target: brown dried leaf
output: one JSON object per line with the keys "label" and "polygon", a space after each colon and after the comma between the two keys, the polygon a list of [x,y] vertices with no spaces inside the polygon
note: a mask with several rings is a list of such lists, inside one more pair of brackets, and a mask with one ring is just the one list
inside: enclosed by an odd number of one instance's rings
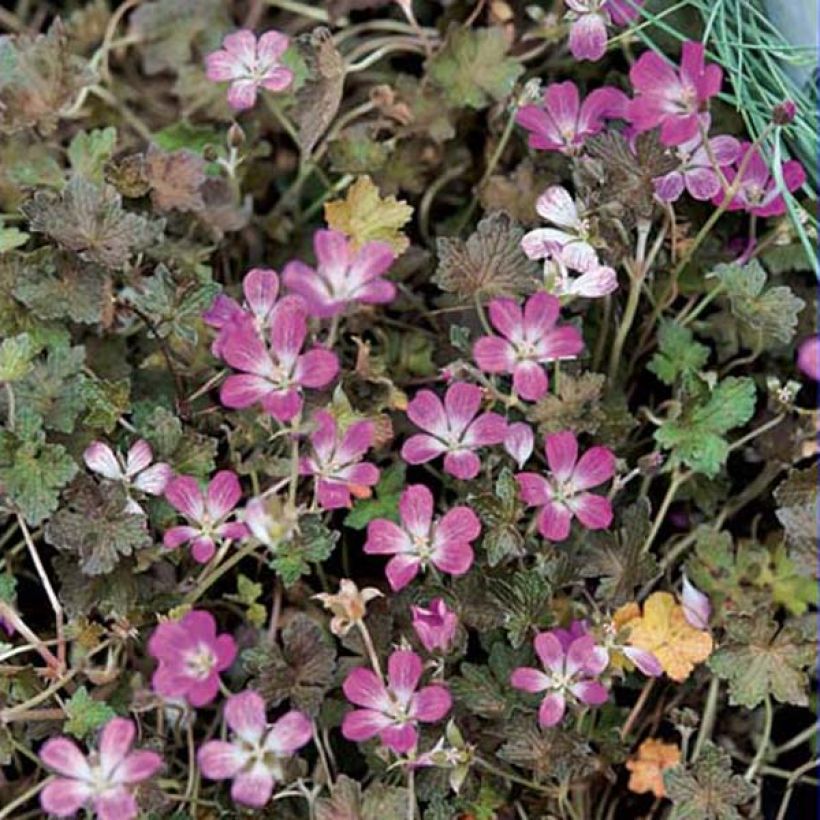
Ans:
{"label": "brown dried leaf", "polygon": [[562,373],[557,395],[550,393],[531,407],[527,414],[528,420],[538,425],[539,432],[546,434],[568,429],[578,433],[596,433],[604,419],[604,413],[600,405],[605,378],[602,374],[586,372],[578,376]]}
{"label": "brown dried leaf", "polygon": [[146,175],[151,188],[151,198],[154,205],[158,210],[164,212],[172,210],[187,211],[202,211],[205,207],[201,189],[206,179],[205,163],[202,157],[187,149],[180,149],[170,152],[163,151],[152,144],[148,150],[146,158]]}

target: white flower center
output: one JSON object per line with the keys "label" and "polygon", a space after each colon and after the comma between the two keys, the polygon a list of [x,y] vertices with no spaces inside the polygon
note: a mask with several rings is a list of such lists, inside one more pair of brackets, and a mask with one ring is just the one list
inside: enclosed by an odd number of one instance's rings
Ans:
{"label": "white flower center", "polygon": [[205,644],[200,644],[195,648],[187,653],[185,659],[185,666],[190,676],[198,680],[203,680],[207,678],[216,664],[216,658],[210,647]]}

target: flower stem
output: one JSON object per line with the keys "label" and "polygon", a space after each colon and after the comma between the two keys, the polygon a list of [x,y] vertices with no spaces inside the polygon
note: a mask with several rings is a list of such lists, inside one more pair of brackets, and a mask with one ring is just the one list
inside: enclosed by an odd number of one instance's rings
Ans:
{"label": "flower stem", "polygon": [[380,679],[384,680],[383,674],[379,659],[369,631],[366,625],[362,620],[358,620],[356,623],[362,637],[368,657],[374,670]]}
{"label": "flower stem", "polygon": [[770,695],[766,695],[764,702],[764,708],[765,712],[763,733],[755,756],[744,774],[744,778],[747,782],[751,782],[754,778],[765,757],[765,755],[770,743],[773,723],[773,709]]}
{"label": "flower stem", "polygon": [[671,504],[679,488],[693,475],[693,471],[685,472],[680,472],[676,469],[672,475],[667,491],[658,509],[650,531],[642,548],[642,555],[649,552],[662,525]]}
{"label": "flower stem", "polygon": [[696,739],[691,762],[695,762],[698,758],[706,742],[711,736],[716,717],[719,697],[720,679],[716,676],[711,679],[710,684],[698,734]]}
{"label": "flower stem", "polygon": [[412,766],[408,766],[407,773],[407,787],[408,791],[407,814],[407,820],[415,820],[416,816],[415,774],[415,770]]}

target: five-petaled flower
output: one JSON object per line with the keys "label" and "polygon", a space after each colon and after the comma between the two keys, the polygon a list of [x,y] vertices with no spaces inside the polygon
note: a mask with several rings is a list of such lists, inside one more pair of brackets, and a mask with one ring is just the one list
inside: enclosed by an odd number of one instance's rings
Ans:
{"label": "five-petaled flower", "polygon": [[406,488],[400,497],[399,510],[402,527],[387,519],[376,519],[369,523],[364,551],[368,554],[393,556],[385,567],[386,576],[393,590],[403,589],[423,569],[430,565],[447,574],[462,575],[468,571],[473,562],[474,554],[471,544],[480,534],[481,526],[478,517],[466,506],[454,507],[434,522],[434,499],[430,489],[417,483]]}
{"label": "five-petaled flower", "polygon": [[438,652],[444,655],[451,649],[458,626],[458,617],[456,613],[448,608],[443,598],[434,598],[426,609],[420,606],[411,606],[412,620],[413,629],[422,644],[429,653]]}
{"label": "five-petaled flower", "polygon": [[169,464],[161,462],[152,465],[153,453],[147,441],[140,439],[130,447],[124,460],[119,454],[115,454],[110,446],[100,441],[95,441],[87,447],[83,454],[83,459],[89,469],[109,480],[122,484],[128,496],[126,507],[127,512],[138,514],[143,512],[142,506],[129,495],[132,490],[155,496],[162,495],[173,474],[173,470]]}
{"label": "five-petaled flower", "polygon": [[411,421],[427,433],[412,435],[404,444],[401,451],[402,458],[409,464],[422,464],[444,454],[444,471],[463,480],[475,478],[480,470],[480,461],[475,451],[479,447],[503,443],[506,431],[506,423],[503,417],[493,412],[486,412],[478,415],[482,399],[482,392],[479,387],[461,382],[455,382],[448,387],[443,403],[435,393],[426,389],[418,392],[408,405],[407,414]]}
{"label": "five-petaled flower", "polygon": [[321,229],[314,234],[314,249],[318,264],[315,269],[297,259],[290,262],[283,269],[283,281],[289,290],[303,297],[312,315],[322,318],[332,317],[342,313],[350,303],[380,304],[392,301],[397,293],[395,284],[383,278],[395,259],[396,253],[391,245],[380,241],[366,241],[359,249],[355,249],[351,241],[341,231]]}
{"label": "five-petaled flower", "polygon": [[549,541],[563,541],[568,537],[572,518],[576,516],[586,529],[605,529],[611,524],[613,515],[611,503],[607,497],[586,491],[607,481],[614,475],[615,459],[611,450],[601,446],[592,447],[578,459],[578,440],[574,433],[567,431],[545,436],[545,452],[550,471],[549,478],[529,471],[516,474],[522,499],[527,505],[541,507],[538,519],[538,530]]}
{"label": "five-petaled flower", "polygon": [[290,710],[272,724],[267,723],[265,705],[261,696],[254,691],[245,691],[228,698],[224,708],[225,719],[233,734],[231,741],[213,740],[207,742],[198,750],[197,759],[204,777],[214,780],[232,779],[231,796],[236,803],[261,809],[270,799],[275,784],[285,778],[284,763],[311,739],[312,727],[310,719],[300,711]]}
{"label": "five-petaled flower", "polygon": [[227,520],[241,498],[242,492],[237,475],[229,470],[221,470],[213,477],[203,493],[197,480],[191,476],[179,476],[171,480],[165,490],[165,499],[188,520],[188,524],[175,526],[165,532],[163,542],[166,548],[173,549],[190,541],[192,557],[199,563],[207,563],[214,555],[217,541],[243,539],[248,533],[247,527],[241,522]]}
{"label": "five-petaled flower", "polygon": [[379,469],[371,463],[362,461],[363,456],[372,444],[374,435],[373,422],[366,420],[352,422],[341,432],[334,416],[326,410],[317,410],[312,417],[316,427],[310,437],[313,454],[300,460],[300,472],[305,475],[313,475],[316,480],[316,498],[321,507],[329,510],[351,506],[351,496],[366,498],[372,494],[371,488],[379,481]]}
{"label": "five-petaled flower", "polygon": [[539,709],[538,719],[541,726],[547,727],[559,724],[565,714],[567,699],[570,696],[589,706],[597,706],[607,701],[609,692],[606,687],[596,679],[606,668],[609,660],[607,650],[596,644],[593,637],[575,629],[567,630],[557,629],[539,633],[534,640],[535,651],[544,667],[543,671],[532,667],[519,667],[513,670],[510,681],[513,687],[531,693],[546,692]]}
{"label": "five-petaled flower", "polygon": [[158,666],[153,675],[152,682],[154,691],[164,698],[175,699],[183,698],[194,707],[206,705],[214,699],[219,689],[219,673],[229,668],[235,658],[237,649],[233,638],[227,634],[217,635],[215,618],[206,611],[194,610],[187,613],[179,621],[164,621],[157,626],[148,642],[148,653],[158,661]]}
{"label": "five-petaled flower", "polygon": [[548,379],[543,363],[576,357],[583,348],[583,338],[577,328],[569,325],[557,325],[561,303],[553,296],[542,292],[529,297],[522,310],[516,299],[494,298],[489,305],[490,322],[502,336],[485,336],[478,339],[473,348],[473,356],[478,366],[485,372],[495,374],[512,373],[513,388],[520,397],[528,401],[537,401],[548,391]]}
{"label": "five-petaled flower", "polygon": [[301,353],[307,332],[307,308],[299,296],[283,297],[272,309],[269,320],[270,330],[270,349],[249,323],[239,323],[228,333],[221,347],[221,355],[228,364],[242,372],[228,377],[222,386],[220,396],[223,405],[232,408],[246,408],[259,403],[264,410],[280,422],[289,422],[300,413],[303,401],[302,388],[324,388],[336,377],[339,367],[338,358],[330,351],[316,345],[306,353]]}
{"label": "five-petaled flower", "polygon": [[679,145],[693,139],[699,132],[699,117],[707,108],[708,100],[719,93],[722,81],[722,68],[713,64],[705,64],[703,43],[688,41],[682,45],[681,66],[678,71],[656,52],[647,51],[635,62],[630,71],[630,81],[637,94],[628,107],[628,117],[637,131],[642,132],[660,126],[660,138],[665,145]]}
{"label": "five-petaled flower", "polygon": [[156,752],[145,750],[132,751],[136,730],[132,720],[116,717],[107,722],[101,732],[98,750],[85,757],[75,743],[64,736],[48,740],[40,750],[40,758],[47,767],[57,773],[58,777],[47,783],[40,795],[41,806],[45,813],[59,817],[71,817],[84,807],[93,809],[101,820],[130,820],[138,816],[139,810],[132,792],[135,785],[152,777],[162,767],[162,758]]}
{"label": "five-petaled flower", "polygon": [[293,72],[281,63],[281,57],[288,47],[290,38],[277,31],[268,31],[257,39],[252,31],[242,29],[223,38],[223,48],[205,56],[206,77],[213,82],[230,82],[227,98],[230,106],[237,111],[253,107],[260,87],[276,92],[281,92],[290,86],[293,80]]}
{"label": "five-petaled flower", "polygon": [[577,153],[587,138],[600,132],[604,127],[606,119],[624,118],[628,102],[626,95],[618,89],[607,87],[594,90],[581,103],[577,86],[571,81],[549,84],[544,91],[542,105],[529,104],[521,107],[516,115],[516,122],[529,132],[528,145],[535,149],[558,151],[569,155]]}
{"label": "five-petaled flower", "polygon": [[405,754],[416,746],[418,739],[417,723],[435,723],[446,716],[451,707],[452,700],[446,686],[435,684],[418,689],[423,669],[422,659],[411,650],[396,650],[388,658],[387,686],[372,669],[358,667],[349,673],[343,684],[343,690],[348,700],[360,708],[347,713],[342,724],[342,733],[348,740],[359,742],[378,736],[382,743],[398,754]]}

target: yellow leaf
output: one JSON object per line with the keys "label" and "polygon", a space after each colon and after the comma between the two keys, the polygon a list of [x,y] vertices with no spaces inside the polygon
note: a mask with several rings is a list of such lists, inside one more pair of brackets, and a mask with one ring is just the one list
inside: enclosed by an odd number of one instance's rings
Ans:
{"label": "yellow leaf", "polygon": [[651,792],[658,798],[663,798],[665,794],[663,779],[663,771],[678,764],[681,758],[680,750],[677,745],[668,743],[652,738],[648,738],[639,745],[636,757],[626,762],[626,768],[631,772],[627,788],[633,792],[639,794]]}
{"label": "yellow leaf", "polygon": [[410,242],[401,230],[412,216],[413,208],[403,201],[391,196],[383,198],[369,176],[360,176],[348,190],[344,199],[336,200],[325,204],[325,219],[330,228],[343,232],[350,238],[357,249],[369,241],[378,240],[391,245],[398,254],[404,253]]}
{"label": "yellow leaf", "polygon": [[642,616],[629,621],[624,625],[630,629],[627,643],[653,653],[669,677],[678,682],[686,680],[694,669],[695,664],[705,661],[713,650],[713,641],[708,632],[696,629],[687,622],[682,607],[669,592],[655,592],[644,603]]}

